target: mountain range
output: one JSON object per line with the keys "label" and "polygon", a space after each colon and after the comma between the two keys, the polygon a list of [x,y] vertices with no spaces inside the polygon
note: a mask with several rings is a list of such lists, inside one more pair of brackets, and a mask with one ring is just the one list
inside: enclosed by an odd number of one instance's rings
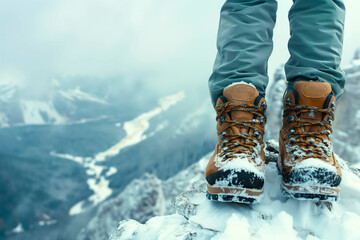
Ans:
{"label": "mountain range", "polygon": [[[108,239],[113,232],[113,239],[126,239],[124,236],[147,229],[154,232],[156,228],[148,227],[154,216],[168,216],[178,211],[190,212],[197,208],[196,204],[187,204],[193,200],[180,201],[182,192],[190,191],[195,199],[202,201],[203,186],[201,182],[208,155],[216,144],[215,117],[206,89],[192,88],[179,89],[161,96],[145,87],[124,89],[120,80],[89,79],[85,78],[75,79],[60,78],[52,80],[51,87],[44,96],[35,96],[13,83],[0,83],[0,182],[7,183],[0,185],[0,236],[9,239]],[[360,59],[357,53],[352,64],[344,68],[347,78],[345,93],[337,104],[334,137],[335,152],[346,162],[360,168],[360,150],[358,145],[360,133]],[[280,66],[267,90],[268,116],[266,139],[277,139],[281,116],[282,95],[287,86],[283,71]],[[189,230],[188,214],[183,213],[174,217],[156,218],[160,221],[176,221],[172,229],[176,228],[182,237],[182,228],[187,229],[185,236],[198,233]],[[278,215],[278,221],[290,220],[289,215]],[[230,221],[245,223],[238,215]],[[276,176],[271,164],[267,173]],[[270,152],[268,158],[277,158],[276,153]],[[120,228],[116,231],[117,222],[132,219],[121,223]],[[224,235],[229,224],[220,229]],[[278,195],[273,198],[282,201]],[[187,206],[182,209],[180,202]],[[305,233],[300,236],[311,236]],[[198,183],[190,187],[194,181]]]}

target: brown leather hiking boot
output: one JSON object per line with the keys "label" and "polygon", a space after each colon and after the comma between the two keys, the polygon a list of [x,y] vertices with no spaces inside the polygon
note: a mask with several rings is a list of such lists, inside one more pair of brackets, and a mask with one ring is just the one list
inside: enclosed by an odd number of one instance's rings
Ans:
{"label": "brown leather hiking boot", "polygon": [[295,83],[293,91],[289,91],[284,97],[283,125],[279,135],[280,155],[278,166],[283,178],[282,189],[284,194],[290,197],[298,199],[310,199],[322,201],[333,201],[337,200],[340,191],[339,186],[341,179],[341,170],[335,158],[331,142],[332,124],[334,119],[335,97],[333,96],[330,83],[318,82],[299,81]]}
{"label": "brown leather hiking boot", "polygon": [[263,140],[264,128],[266,119],[265,115],[266,105],[265,99],[261,96],[255,88],[250,85],[240,83],[228,87],[224,90],[223,95],[218,100],[215,108],[217,112],[217,131],[219,144],[216,147],[214,153],[210,159],[206,170],[207,190],[207,197],[211,200],[227,202],[254,203],[259,201],[262,196],[264,183],[265,158],[263,148]]}

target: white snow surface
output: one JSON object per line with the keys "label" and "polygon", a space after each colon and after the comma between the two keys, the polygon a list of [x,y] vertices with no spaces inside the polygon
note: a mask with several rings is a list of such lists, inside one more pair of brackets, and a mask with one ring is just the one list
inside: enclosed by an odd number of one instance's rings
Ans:
{"label": "white snow surface", "polygon": [[15,234],[24,232],[24,227],[23,229],[22,223],[18,223],[18,225],[13,229],[9,232],[6,234]]}
{"label": "white snow surface", "polygon": [[116,144],[110,148],[102,152],[98,153],[95,157],[96,161],[103,161],[107,158],[119,154],[120,150],[126,147],[134,145],[146,139],[148,137],[144,134],[150,125],[149,120],[154,117],[158,115],[162,112],[167,110],[167,109],[181,100],[185,97],[183,90],[177,94],[165,97],[160,99],[159,102],[160,106],[151,111],[142,114],[136,118],[130,121],[124,123],[123,127],[126,132],[126,137]]}
{"label": "white snow surface", "polygon": [[[230,161],[224,161],[221,157],[217,156],[216,155],[214,160],[216,167],[220,169],[225,171],[227,170],[246,171],[251,172],[255,174],[260,178],[264,178],[264,172],[263,174],[264,165],[262,160],[258,157],[256,158],[256,164],[255,163],[253,163],[248,160],[249,156],[245,154],[235,154],[236,157]],[[259,166],[255,165],[258,164],[260,163],[260,165]],[[227,182],[226,184],[223,186],[227,186]],[[220,186],[222,185],[217,185]]]}
{"label": "white snow surface", "polygon": [[83,228],[77,238],[77,240],[108,240],[111,234],[116,228],[118,221],[126,219],[132,219],[144,223],[154,216],[174,214],[176,209],[171,206],[171,199],[177,196],[185,190],[190,190],[191,183],[203,179],[204,169],[211,154],[203,157],[200,161],[193,164],[186,169],[166,180],[160,180],[156,175],[147,173],[139,178],[135,179],[128,184],[125,189],[116,196],[110,199],[105,201],[100,204],[94,217],[89,222],[87,226]]}
{"label": "white snow surface", "polygon": [[353,240],[360,239],[360,230],[358,226],[360,221],[360,181],[359,174],[341,159],[337,157],[342,169],[343,175],[341,186],[341,195],[339,201],[329,205],[323,204],[319,205],[312,201],[301,201],[287,198],[282,195],[280,190],[281,176],[278,172],[275,162],[270,162],[266,167],[266,176],[264,198],[261,203],[249,206],[232,203],[211,202],[205,196],[206,186],[205,181],[198,181],[193,184],[190,190],[183,193],[171,201],[178,214],[150,218],[144,225],[134,220],[125,220],[120,223],[116,232],[111,235],[110,240],[140,239],[195,240],[270,239],[291,240],[300,239],[313,240],[318,239],[335,240],[342,239]]}
{"label": "white snow surface", "polygon": [[249,83],[242,81],[238,82],[236,82],[229,85],[223,90],[225,90],[230,87],[237,85],[246,85],[250,86],[254,88],[257,88],[251,83]]}
{"label": "white snow surface", "polygon": [[320,169],[318,168],[324,169],[337,173],[337,169],[333,166],[324,162],[323,160],[315,158],[308,158],[296,164],[293,168],[294,170],[296,169],[309,168]]}
{"label": "white snow surface", "polygon": [[57,112],[51,100],[46,102],[45,101],[31,100],[21,100],[20,103],[23,114],[23,118],[24,124],[39,124],[52,123],[59,124],[63,123],[67,120]]}

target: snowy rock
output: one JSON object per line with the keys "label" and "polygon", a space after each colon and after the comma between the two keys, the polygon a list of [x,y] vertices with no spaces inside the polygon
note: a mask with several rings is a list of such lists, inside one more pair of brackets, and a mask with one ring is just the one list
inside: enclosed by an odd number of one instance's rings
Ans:
{"label": "snowy rock", "polygon": [[[171,206],[171,199],[190,187],[192,182],[197,181],[203,178],[205,165],[209,157],[208,155],[199,161],[176,175],[164,181],[162,181],[152,174],[144,174],[141,178],[133,180],[119,195],[112,199],[101,204],[100,205],[95,216],[90,221],[86,228],[82,229],[77,238],[79,240],[95,240],[108,239],[110,235],[114,230],[118,221],[126,219],[133,219],[126,224],[140,223],[144,223],[152,217],[171,214],[175,213],[175,208]],[[129,231],[127,228],[125,233],[126,237]]]}
{"label": "snowy rock", "polygon": [[146,174],[139,179],[136,179],[131,182],[118,197],[112,199],[106,202],[99,207],[96,217],[89,222],[87,229],[82,230],[77,239],[106,239],[109,237],[109,233],[113,230],[116,225],[116,219],[135,219],[140,222],[145,222],[150,218],[157,215],[164,215],[164,201],[165,201],[162,189],[162,182],[154,175]]}
{"label": "snowy rock", "polygon": [[214,240],[225,239],[284,239],[288,240],[295,239],[360,239],[360,230],[357,226],[360,219],[360,180],[358,172],[352,168],[343,160],[337,157],[343,171],[343,179],[341,185],[341,193],[340,200],[332,204],[320,204],[310,201],[300,201],[286,198],[281,193],[280,189],[281,177],[278,172],[275,162],[270,162],[266,167],[265,198],[260,204],[250,205],[233,204],[209,201],[205,195],[206,187],[205,180],[195,181],[189,189],[170,201],[176,210],[176,214],[151,218],[146,223],[142,224],[134,220],[125,220],[120,222],[117,230],[111,235],[110,240],[145,239],[149,240],[153,239],[206,240],[210,239]]}

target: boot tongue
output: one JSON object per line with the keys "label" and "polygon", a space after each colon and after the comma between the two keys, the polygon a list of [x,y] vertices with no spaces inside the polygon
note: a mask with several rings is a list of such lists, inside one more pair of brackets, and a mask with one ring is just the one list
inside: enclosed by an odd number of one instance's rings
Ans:
{"label": "boot tongue", "polygon": [[[324,82],[316,82],[300,81],[295,83],[294,89],[297,93],[298,103],[296,104],[300,105],[311,106],[322,109],[328,96],[331,92],[331,84]],[[310,111],[311,112],[301,113],[300,117],[303,119],[308,119],[322,121],[322,113],[318,112],[314,112]],[[316,131],[320,130],[318,126],[307,126],[303,129],[306,131]]]}
{"label": "boot tongue", "polygon": [[[259,95],[259,93],[256,88],[252,87],[251,85],[239,83],[228,87],[224,90],[223,95],[227,100],[227,101],[232,103],[235,104],[254,104],[255,100]],[[248,112],[236,110],[230,112],[231,119],[234,120],[249,120],[253,119],[253,114]],[[235,134],[243,133],[247,133],[248,129],[244,128],[240,129],[236,127],[232,127],[232,131],[233,130]]]}

